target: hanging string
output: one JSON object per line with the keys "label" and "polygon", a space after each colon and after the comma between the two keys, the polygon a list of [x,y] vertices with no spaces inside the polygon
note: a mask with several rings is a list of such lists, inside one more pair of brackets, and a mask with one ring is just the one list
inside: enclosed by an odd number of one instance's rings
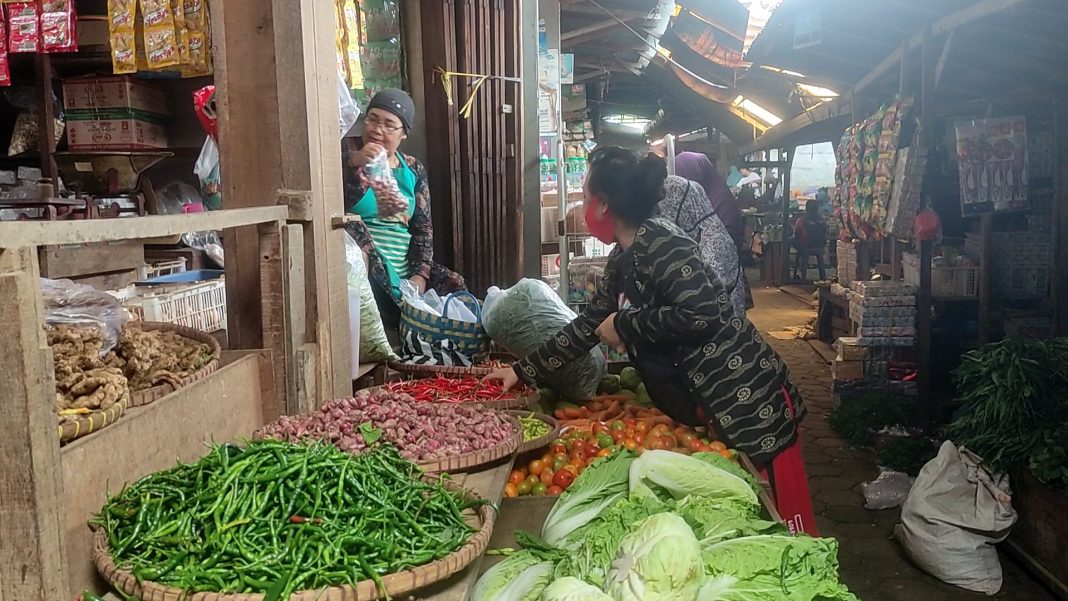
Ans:
{"label": "hanging string", "polygon": [[440,67],[434,69],[441,80],[444,93],[449,106],[454,106],[452,77],[462,77],[473,78],[476,80],[472,85],[468,100],[459,110],[459,114],[465,118],[469,118],[472,110],[474,101],[479,90],[487,80],[493,79],[518,83],[521,82],[521,78],[460,72],[447,71]]}

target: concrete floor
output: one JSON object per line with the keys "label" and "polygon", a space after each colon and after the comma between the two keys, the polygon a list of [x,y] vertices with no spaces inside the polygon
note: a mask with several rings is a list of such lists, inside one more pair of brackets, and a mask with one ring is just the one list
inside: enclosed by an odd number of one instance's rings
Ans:
{"label": "concrete floor", "polygon": [[[907,560],[898,543],[890,539],[893,526],[898,523],[898,510],[872,511],[864,510],[860,484],[877,476],[874,455],[868,451],[853,449],[830,430],[827,417],[833,407],[829,364],[808,342],[801,340],[780,340],[765,336],[787,364],[809,410],[802,432],[802,443],[819,528],[822,535],[838,538],[840,545],[841,578],[862,601],[948,601],[985,599],[985,595],[973,593],[942,583],[920,571]],[[771,288],[753,286],[755,308],[749,312],[750,320],[764,333],[805,324],[815,316],[814,309],[794,295]],[[1051,601],[1056,599],[1010,559],[1002,556],[1005,578],[1003,589],[994,599],[1021,601]]]}

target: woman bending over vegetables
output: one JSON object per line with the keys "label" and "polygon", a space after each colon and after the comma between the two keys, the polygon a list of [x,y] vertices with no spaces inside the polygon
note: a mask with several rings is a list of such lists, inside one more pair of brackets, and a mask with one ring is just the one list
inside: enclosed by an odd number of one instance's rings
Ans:
{"label": "woman bending over vegetables", "polygon": [[641,374],[655,405],[675,420],[691,426],[705,425],[732,448],[747,453],[759,465],[763,465],[775,492],[780,513],[793,530],[817,535],[798,440],[798,423],[806,411],[783,362],[748,321],[737,316],[724,287],[701,257],[699,246],[670,221],[655,217],[667,174],[664,160],[651,156],[638,161],[632,154],[614,154],[592,163],[585,184],[586,218],[590,233],[606,244],[616,243],[594,299],[582,313],[540,348],[510,368],[496,370],[486,378],[501,380],[507,390],[522,380],[537,383],[547,374],[575,360],[601,342],[627,353]]}

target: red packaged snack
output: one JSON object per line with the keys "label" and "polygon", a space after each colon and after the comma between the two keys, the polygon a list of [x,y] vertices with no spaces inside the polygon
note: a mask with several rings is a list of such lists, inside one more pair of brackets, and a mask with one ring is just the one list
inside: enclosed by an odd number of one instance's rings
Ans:
{"label": "red packaged snack", "polygon": [[21,53],[38,52],[40,44],[40,37],[37,7],[35,2],[16,2],[8,4],[8,48],[11,53]]}
{"label": "red packaged snack", "polygon": [[0,49],[0,87],[7,87],[12,85],[8,63],[8,55],[5,48]]}
{"label": "red packaged snack", "polygon": [[41,44],[43,52],[50,53],[77,52],[77,46],[75,28],[76,19],[72,7],[66,12],[47,12],[42,14],[40,19],[41,37]]}

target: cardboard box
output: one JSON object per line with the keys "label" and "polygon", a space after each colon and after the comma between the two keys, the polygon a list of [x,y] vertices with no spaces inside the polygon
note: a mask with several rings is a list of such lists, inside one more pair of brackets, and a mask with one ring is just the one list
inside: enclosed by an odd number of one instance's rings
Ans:
{"label": "cardboard box", "polygon": [[124,119],[88,120],[70,120],[67,124],[67,135],[69,150],[74,151],[125,151],[159,149],[167,148],[168,142],[166,128],[159,124],[132,118]]}
{"label": "cardboard box", "polygon": [[865,361],[848,361],[837,358],[832,364],[832,378],[836,381],[848,381],[863,380],[865,377]]}
{"label": "cardboard box", "polygon": [[840,359],[846,361],[862,361],[868,359],[870,355],[869,347],[861,346],[858,338],[852,337],[842,337],[835,341],[834,347],[837,352]]}
{"label": "cardboard box", "polygon": [[170,95],[161,88],[122,76],[70,79],[63,81],[64,107],[69,119],[72,114],[89,113],[110,109],[137,111],[162,116],[169,116],[173,114]]}

